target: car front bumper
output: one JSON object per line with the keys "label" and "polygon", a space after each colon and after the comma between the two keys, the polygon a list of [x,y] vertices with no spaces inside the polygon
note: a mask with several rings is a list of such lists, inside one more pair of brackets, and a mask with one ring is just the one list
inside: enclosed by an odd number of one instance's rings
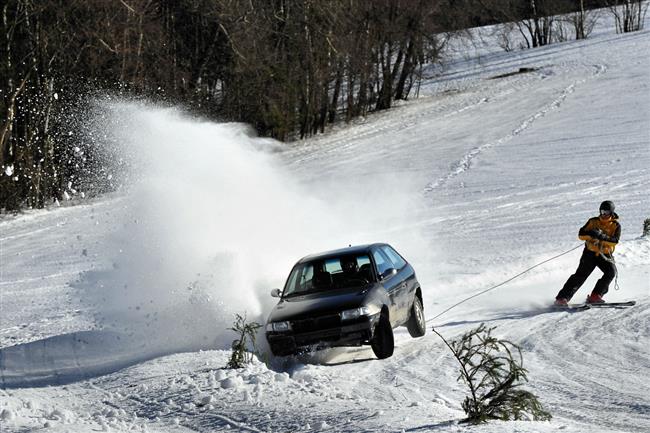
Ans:
{"label": "car front bumper", "polygon": [[298,333],[288,332],[267,332],[266,336],[272,352],[276,356],[285,356],[303,352],[331,347],[350,346],[358,346],[369,342],[372,338],[375,325],[378,315],[374,316],[365,316],[351,323],[335,327],[330,328]]}

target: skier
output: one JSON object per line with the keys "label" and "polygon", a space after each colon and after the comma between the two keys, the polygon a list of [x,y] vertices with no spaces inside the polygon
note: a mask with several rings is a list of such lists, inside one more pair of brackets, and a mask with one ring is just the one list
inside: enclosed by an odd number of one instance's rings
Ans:
{"label": "skier", "polygon": [[613,201],[603,201],[599,208],[599,216],[591,218],[586,223],[579,231],[579,239],[585,241],[585,248],[581,257],[579,265],[576,271],[566,282],[556,297],[555,306],[566,306],[569,301],[586,280],[597,266],[604,274],[597,282],[592,292],[587,298],[587,303],[604,303],[603,297],[608,291],[609,285],[616,275],[617,271],[612,254],[620,238],[621,228],[617,220],[618,216],[614,211],[615,207]]}

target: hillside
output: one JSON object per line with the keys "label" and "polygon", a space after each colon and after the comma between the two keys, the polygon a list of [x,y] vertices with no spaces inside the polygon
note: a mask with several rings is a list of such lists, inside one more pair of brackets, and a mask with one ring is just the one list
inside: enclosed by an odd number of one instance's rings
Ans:
{"label": "hillside", "polygon": [[[250,136],[245,125],[209,123],[174,110],[123,102],[105,104],[107,120],[90,127],[120,139],[117,153],[131,157],[136,175],[123,193],[73,205],[32,212],[0,221],[0,384],[1,432],[183,431],[500,432],[645,432],[650,430],[650,241],[640,236],[650,201],[650,31],[617,36],[605,23],[590,39],[505,54],[489,43],[469,56],[458,55],[444,70],[430,68],[431,79],[420,91],[420,98],[306,141],[286,145]],[[475,428],[458,424],[465,391],[457,381],[457,365],[434,332],[414,341],[403,328],[397,331],[395,356],[378,362],[369,348],[325,351],[307,359],[259,361],[242,371],[224,370],[234,334],[228,329],[236,312],[263,323],[273,303],[269,290],[282,286],[293,262],[310,252],[375,241],[391,242],[414,265],[423,288],[428,324],[451,339],[483,322],[522,347],[531,389],[554,416],[551,422],[497,422]],[[547,306],[579,262],[579,248],[437,318],[443,310],[536,264],[578,246],[577,231],[606,199],[615,201],[623,232],[616,254],[619,291],[612,285],[606,300],[637,299],[635,308],[550,313]],[[597,270],[573,299],[582,302],[598,277]],[[523,67],[533,71],[513,75]]]}

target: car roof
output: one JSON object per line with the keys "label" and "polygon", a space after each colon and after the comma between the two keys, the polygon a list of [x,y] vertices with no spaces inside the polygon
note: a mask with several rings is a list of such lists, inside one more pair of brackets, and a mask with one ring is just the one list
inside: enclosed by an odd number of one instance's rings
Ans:
{"label": "car roof", "polygon": [[306,256],[299,260],[298,263],[303,263],[328,257],[352,254],[369,253],[371,248],[376,246],[389,245],[384,243],[374,243],[372,244],[367,244],[361,245],[351,246],[344,248],[317,253]]}

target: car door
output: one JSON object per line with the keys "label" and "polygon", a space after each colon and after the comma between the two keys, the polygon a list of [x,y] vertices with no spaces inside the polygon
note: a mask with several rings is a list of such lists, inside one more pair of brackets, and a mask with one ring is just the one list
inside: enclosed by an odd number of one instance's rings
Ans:
{"label": "car door", "polygon": [[399,281],[396,293],[396,303],[399,309],[399,315],[402,321],[407,321],[416,287],[416,280],[414,272],[411,266],[389,245],[384,245],[379,248],[390,261],[395,269],[398,271],[394,278]]}
{"label": "car door", "polygon": [[379,281],[386,291],[390,303],[389,307],[390,313],[390,321],[393,326],[400,323],[404,320],[403,317],[402,307],[400,306],[401,290],[403,289],[402,282],[396,273],[385,275],[390,269],[394,269],[394,266],[384,252],[383,252],[378,248],[372,250],[372,256]]}

